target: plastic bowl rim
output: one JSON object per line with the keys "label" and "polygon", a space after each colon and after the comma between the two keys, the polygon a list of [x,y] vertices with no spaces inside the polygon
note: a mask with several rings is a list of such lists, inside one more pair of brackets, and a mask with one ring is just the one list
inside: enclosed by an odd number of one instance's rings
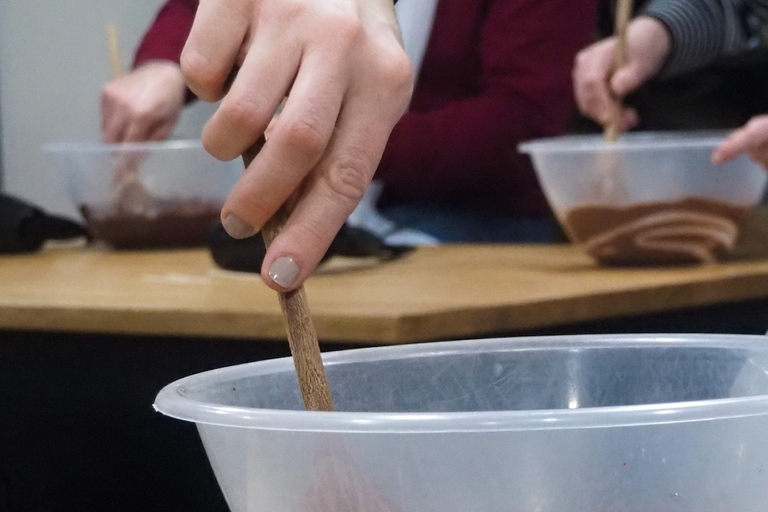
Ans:
{"label": "plastic bowl rim", "polygon": [[93,141],[63,142],[50,143],[43,146],[44,153],[102,153],[120,151],[164,151],[194,149],[204,150],[202,143],[199,139],[172,139],[163,141],[132,142],[116,143],[105,143]]}
{"label": "plastic bowl rim", "polygon": [[704,130],[700,131],[687,131],[683,132],[667,131],[632,132],[623,134],[614,142],[606,143],[602,135],[593,134],[566,135],[555,137],[541,138],[523,142],[518,145],[519,152],[531,154],[573,153],[624,152],[655,150],[669,150],[709,148],[713,148],[721,143],[730,132],[723,130]]}
{"label": "plastic bowl rim", "polygon": [[[317,412],[239,407],[199,402],[183,395],[184,388],[228,373],[234,374],[257,367],[260,374],[286,371],[286,366],[293,370],[291,357],[285,357],[236,365],[202,372],[179,379],[164,387],[158,394],[154,404],[155,410],[167,416],[199,424],[243,428],[304,432],[362,433],[419,433],[486,432],[532,430],[602,428],[639,426],[719,420],[768,415],[768,394],[719,399],[621,406],[539,410],[459,412]],[[545,346],[562,349],[565,344],[573,350],[610,346],[620,343],[630,346],[640,346],[648,344],[708,348],[762,349],[768,352],[768,337],[755,335],[667,334],[623,335],[533,336],[423,343],[343,350],[323,354],[324,364],[329,366],[346,362],[388,359],[465,352],[471,348],[499,343],[515,344],[510,350],[538,350]]]}

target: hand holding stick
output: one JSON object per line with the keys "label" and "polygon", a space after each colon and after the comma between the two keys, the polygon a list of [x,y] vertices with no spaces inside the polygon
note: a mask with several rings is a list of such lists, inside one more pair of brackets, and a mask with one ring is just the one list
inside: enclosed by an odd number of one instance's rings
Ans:
{"label": "hand holding stick", "polygon": [[[278,293],[290,347],[297,373],[303,401],[307,410],[320,411],[333,411],[333,406],[329,388],[322,364],[321,352],[310,313],[306,295],[303,285],[292,291]],[[262,235],[267,249],[287,220],[287,213],[283,205],[262,228]],[[244,152],[242,156],[245,167],[248,167],[261,149],[265,141],[262,136],[256,143]]]}

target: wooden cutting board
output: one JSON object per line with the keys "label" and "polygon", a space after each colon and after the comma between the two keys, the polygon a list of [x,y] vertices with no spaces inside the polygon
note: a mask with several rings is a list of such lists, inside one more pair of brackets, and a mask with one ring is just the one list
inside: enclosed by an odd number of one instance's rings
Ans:
{"label": "wooden cutting board", "polygon": [[[367,343],[392,343],[476,336],[501,332],[750,299],[768,296],[768,254],[758,255],[759,241],[744,246],[744,259],[709,266],[668,268],[599,268],[576,247],[568,245],[469,245],[422,248],[399,260],[381,264],[367,260],[332,260],[305,284],[320,340]],[[285,338],[281,314],[273,293],[256,276],[217,270],[206,250],[117,252],[81,248],[77,249],[50,249],[34,255],[0,257],[0,328],[40,330],[277,339]]]}

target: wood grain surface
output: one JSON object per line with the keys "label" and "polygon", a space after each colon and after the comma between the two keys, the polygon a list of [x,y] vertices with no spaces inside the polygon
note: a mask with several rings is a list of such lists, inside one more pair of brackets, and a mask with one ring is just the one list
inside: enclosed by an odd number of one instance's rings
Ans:
{"label": "wood grain surface", "polygon": [[[318,336],[322,340],[380,344],[479,336],[492,333],[714,304],[768,296],[768,258],[751,250],[747,259],[708,266],[660,268],[600,268],[577,247],[566,245],[539,246],[463,245],[422,248],[400,259],[386,263],[332,259],[305,283]],[[227,338],[285,339],[282,315],[273,291],[262,283],[259,276],[217,270],[206,250],[120,252],[81,248],[77,249],[50,249],[33,255],[0,257],[0,328],[65,331],[204,336]]]}

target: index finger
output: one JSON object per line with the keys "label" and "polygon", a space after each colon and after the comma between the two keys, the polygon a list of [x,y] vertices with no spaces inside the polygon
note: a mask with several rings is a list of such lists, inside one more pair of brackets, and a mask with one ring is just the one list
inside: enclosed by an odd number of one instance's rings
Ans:
{"label": "index finger", "polygon": [[267,220],[299,187],[307,175],[322,157],[333,134],[347,83],[343,77],[343,65],[328,65],[327,59],[318,53],[304,55],[302,68],[297,76],[283,111],[277,119],[270,135],[269,141],[230,192],[222,210],[222,222],[229,235],[238,238],[249,236],[259,229]]}
{"label": "index finger", "polygon": [[745,152],[756,149],[764,144],[768,143],[768,115],[761,115],[752,118],[745,126],[735,131],[717,148],[713,151],[712,158],[713,162],[718,164],[726,162],[736,157]]}
{"label": "index finger", "polygon": [[226,83],[233,69],[247,34],[250,23],[252,3],[246,0],[209,1],[201,0],[189,36],[181,54],[180,65],[188,86],[195,95],[206,101],[216,101],[222,98],[225,92]]}
{"label": "index finger", "polygon": [[725,141],[718,146],[712,153],[712,161],[716,164],[721,164],[733,159],[746,151],[753,143],[754,135],[747,126],[737,130],[727,137]]}
{"label": "index finger", "polygon": [[291,289],[304,281],[319,263],[339,230],[362,197],[379,162],[391,130],[399,116],[399,109],[386,107],[366,95],[356,96],[346,98],[326,153],[305,182],[304,187],[284,227],[272,243],[262,263],[262,277],[269,286],[278,289]]}
{"label": "index finger", "polygon": [[573,73],[574,93],[577,104],[582,114],[602,124],[609,123],[614,99],[610,93],[608,82],[611,74],[614,42],[607,40],[596,44],[580,52],[577,58]]}

